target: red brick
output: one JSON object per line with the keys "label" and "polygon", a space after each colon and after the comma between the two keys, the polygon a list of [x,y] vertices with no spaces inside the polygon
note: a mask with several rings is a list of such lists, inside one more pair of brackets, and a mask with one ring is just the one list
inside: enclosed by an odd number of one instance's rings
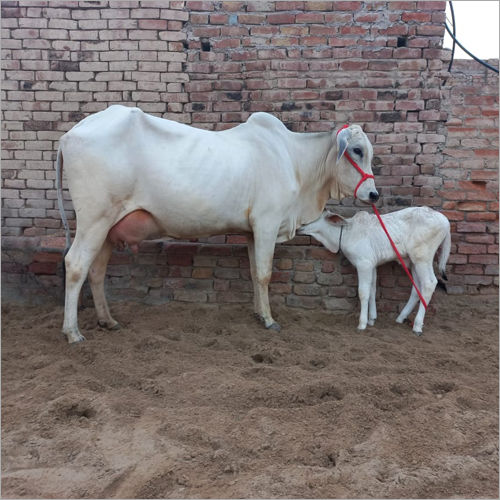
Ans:
{"label": "red brick", "polygon": [[360,61],[349,60],[345,61],[340,62],[340,69],[344,71],[361,71],[367,69],[368,65],[368,61]]}
{"label": "red brick", "polygon": [[296,16],[295,14],[287,13],[277,13],[273,14],[268,14],[267,17],[267,22],[270,24],[293,24],[295,21]]}
{"label": "red brick", "polygon": [[227,243],[230,244],[247,244],[247,237],[242,235],[228,235],[227,238]]}
{"label": "red brick", "polygon": [[497,265],[498,263],[498,257],[494,255],[490,255],[486,254],[488,255],[470,255],[468,258],[470,263],[484,264],[491,265]]}
{"label": "red brick", "polygon": [[[327,11],[331,10],[334,2],[330,1],[322,1],[308,0],[304,2],[306,10],[311,11],[309,10]],[[282,2],[277,2],[280,3]]]}
{"label": "red brick", "polygon": [[240,45],[240,40],[238,39],[225,39],[223,40],[217,40],[212,42],[212,46],[217,49],[238,48]]}
{"label": "red brick", "polygon": [[487,157],[498,157],[499,155],[498,149],[474,149],[474,153],[476,156]]}
{"label": "red brick", "polygon": [[56,274],[57,268],[57,262],[33,262],[28,266],[28,270],[34,274],[38,274],[49,275]]}
{"label": "red brick", "polygon": [[228,20],[228,16],[224,14],[212,14],[209,16],[209,20],[210,24],[227,24]]}
{"label": "red brick", "polygon": [[361,2],[355,1],[337,1],[337,0],[333,2],[333,9],[339,11],[356,11],[361,9]]}
{"label": "red brick", "polygon": [[498,219],[498,214],[495,212],[474,212],[470,213],[467,213],[467,220],[470,221],[494,221]]}
{"label": "red brick", "polygon": [[147,29],[162,30],[166,30],[167,28],[167,21],[162,19],[141,19],[138,21],[138,25],[139,29]]}
{"label": "red brick", "polygon": [[401,17],[402,21],[407,22],[415,21],[418,22],[430,22],[431,20],[431,14],[427,12],[403,12],[402,16]]}
{"label": "red brick", "polygon": [[362,36],[366,35],[369,31],[369,29],[364,27],[358,26],[342,26],[340,29],[340,33],[343,35],[355,35]]}
{"label": "red brick", "polygon": [[376,13],[366,13],[362,12],[360,13],[355,15],[355,21],[359,23],[375,23],[382,19],[382,14]]}
{"label": "red brick", "polygon": [[266,16],[261,14],[239,14],[238,17],[238,22],[241,24],[261,24],[265,22],[266,20]]}
{"label": "red brick", "polygon": [[457,223],[456,231],[459,232],[464,232],[468,233],[472,232],[477,233],[484,233],[486,230],[486,224],[481,222],[464,222],[460,223]]}
{"label": "red brick", "polygon": [[434,11],[432,10],[444,11],[446,6],[446,2],[444,1],[439,1],[433,0],[431,1],[418,1],[417,4],[417,9],[420,10],[429,10]]}
{"label": "red brick", "polygon": [[324,23],[324,14],[310,12],[306,12],[308,13],[297,14],[295,20],[296,23],[306,23],[310,24],[317,23],[319,24]]}
{"label": "red brick", "polygon": [[191,11],[213,11],[215,7],[215,3],[211,1],[207,0],[201,1],[191,0],[187,0],[186,5],[187,9]]}
{"label": "red brick", "polygon": [[458,253],[465,254],[485,254],[487,249],[486,245],[482,244],[459,243],[457,247],[458,247]]}
{"label": "red brick", "polygon": [[54,252],[39,252],[35,254],[34,253],[33,260],[35,262],[57,262],[55,263],[62,261],[62,253]]}
{"label": "red brick", "polygon": [[233,12],[241,11],[244,10],[245,6],[245,2],[241,1],[240,2],[230,0],[232,1],[223,1],[222,4],[222,9],[226,11]]}
{"label": "red brick", "polygon": [[483,234],[474,233],[470,234],[466,234],[465,237],[465,241],[469,243],[474,243],[493,244],[495,243],[495,239],[494,235],[490,234]]}

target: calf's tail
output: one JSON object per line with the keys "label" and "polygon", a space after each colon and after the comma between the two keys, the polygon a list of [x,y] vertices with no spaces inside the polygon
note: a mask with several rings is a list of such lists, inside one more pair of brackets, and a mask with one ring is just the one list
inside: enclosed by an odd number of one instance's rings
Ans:
{"label": "calf's tail", "polygon": [[[438,267],[440,274],[443,279],[447,281],[447,277],[445,272],[446,264],[450,254],[451,248],[451,237],[449,223],[446,230],[446,233],[440,246],[440,253],[438,263]],[[445,283],[440,279],[438,279],[437,286],[443,289],[447,293],[447,288]]]}
{"label": "calf's tail", "polygon": [[68,252],[71,245],[71,240],[70,231],[63,203],[62,181],[63,159],[62,151],[60,145],[57,152],[56,165],[56,178],[57,196],[58,206],[61,216],[62,221],[65,231],[65,247],[63,255],[63,282],[65,285],[66,279],[66,275],[65,262],[64,258]]}
{"label": "calf's tail", "polygon": [[451,248],[451,237],[449,224],[444,238],[441,244],[440,254],[438,264],[438,268],[441,275],[447,281],[447,277],[445,272],[446,268],[446,264],[448,260],[450,254]]}

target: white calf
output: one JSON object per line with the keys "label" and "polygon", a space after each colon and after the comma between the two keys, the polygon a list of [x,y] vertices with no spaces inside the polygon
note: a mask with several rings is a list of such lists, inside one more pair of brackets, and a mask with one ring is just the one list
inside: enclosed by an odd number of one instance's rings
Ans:
{"label": "white calf", "polygon": [[[335,253],[341,250],[358,271],[358,291],[361,307],[358,329],[363,330],[367,324],[373,325],[376,318],[376,267],[381,264],[398,259],[388,239],[375,215],[371,215],[365,212],[359,212],[350,219],[345,219],[326,210],[319,219],[300,228],[297,233],[311,235],[331,251]],[[450,225],[446,216],[427,207],[412,207],[381,216],[402,258],[407,257],[411,261],[412,275],[425,301],[429,303],[437,283],[433,268],[433,259],[438,248],[442,245],[438,266],[443,277],[451,246]],[[411,296],[396,321],[401,324],[412,311],[419,300],[416,290],[412,287]],[[419,336],[422,332],[425,309],[421,303],[413,325],[413,331]]]}

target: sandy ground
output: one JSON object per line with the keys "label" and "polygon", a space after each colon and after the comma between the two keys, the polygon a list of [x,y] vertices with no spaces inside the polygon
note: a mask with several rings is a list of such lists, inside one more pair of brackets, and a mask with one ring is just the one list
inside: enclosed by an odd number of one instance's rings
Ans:
{"label": "sandy ground", "polygon": [[273,309],[283,328],[280,333],[266,331],[253,319],[250,305],[221,306],[172,303],[164,306],[147,306],[135,303],[112,304],[112,311],[124,328],[111,332],[98,329],[92,307],[80,312],[80,326],[88,341],[70,347],[61,336],[62,310],[60,305],[29,307],[3,305],[2,376],[2,497],[49,498],[91,497],[96,498],[248,498],[487,497],[498,497],[498,297],[452,297],[437,291],[421,337],[412,334],[410,325],[397,325],[392,316],[382,314],[375,326],[362,333],[356,332],[357,315],[340,315],[280,307]]}

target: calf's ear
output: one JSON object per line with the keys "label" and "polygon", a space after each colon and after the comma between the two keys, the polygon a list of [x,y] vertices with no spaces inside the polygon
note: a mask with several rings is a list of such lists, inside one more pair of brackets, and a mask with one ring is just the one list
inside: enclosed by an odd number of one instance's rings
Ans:
{"label": "calf's ear", "polygon": [[351,138],[351,132],[348,127],[344,129],[340,130],[337,135],[337,161],[339,161],[345,152],[347,148],[349,141]]}
{"label": "calf's ear", "polygon": [[336,225],[336,224],[340,224],[344,223],[345,219],[341,216],[336,214],[331,213],[330,212],[326,218],[326,220],[330,223]]}

